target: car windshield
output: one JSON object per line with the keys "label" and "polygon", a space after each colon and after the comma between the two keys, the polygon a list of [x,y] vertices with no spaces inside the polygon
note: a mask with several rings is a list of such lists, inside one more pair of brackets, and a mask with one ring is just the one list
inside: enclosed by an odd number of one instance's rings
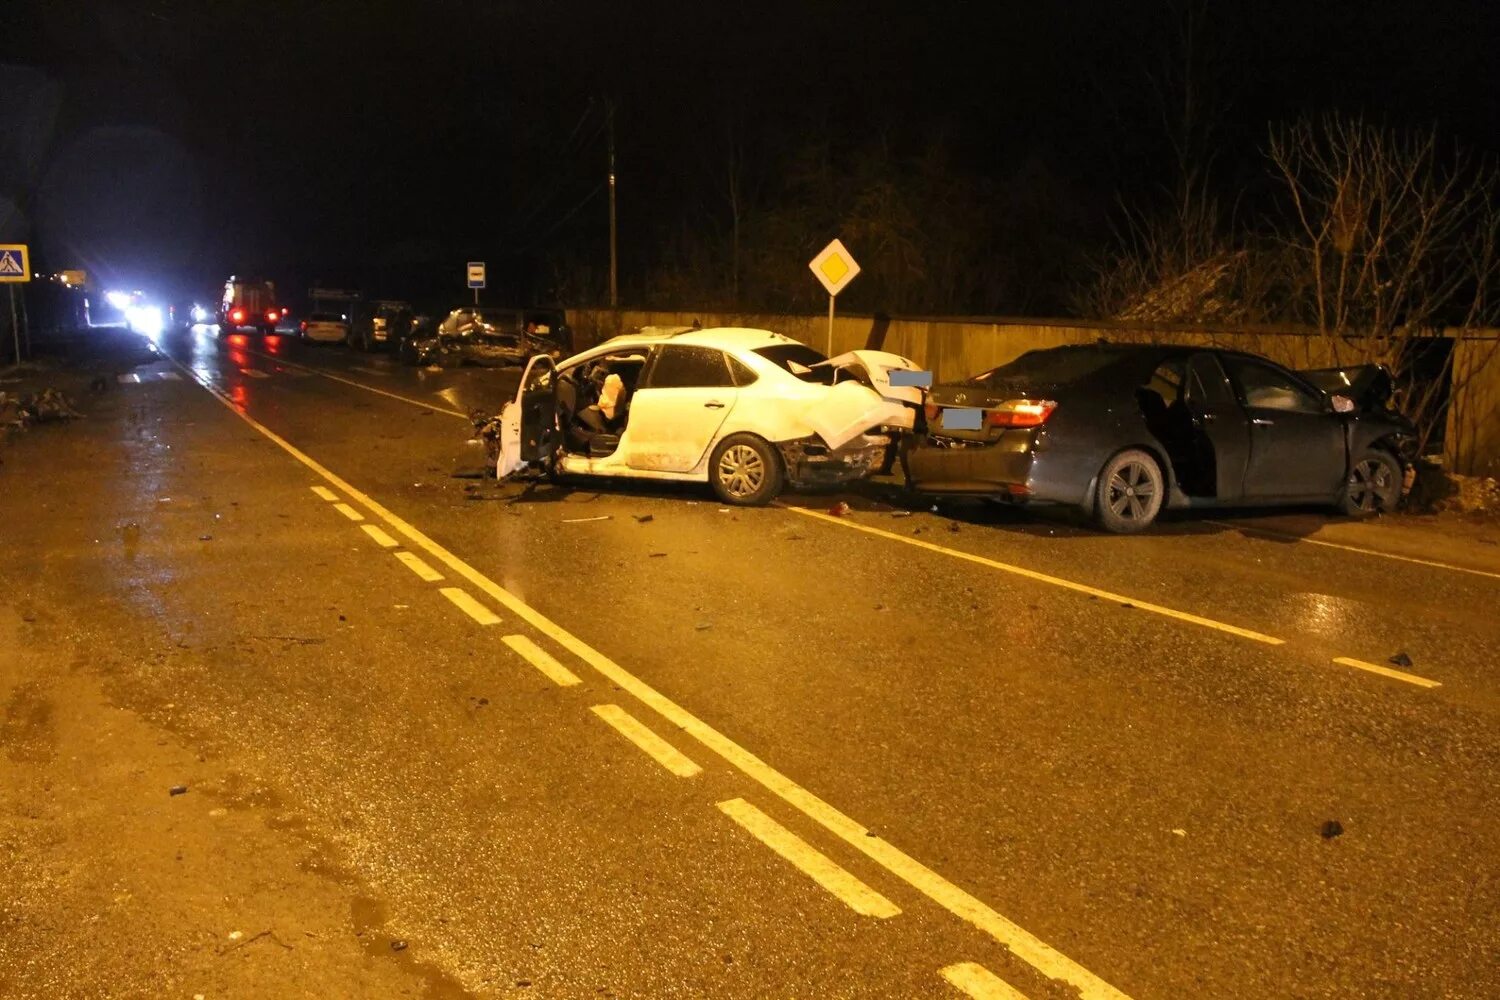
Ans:
{"label": "car windshield", "polygon": [[820,352],[801,343],[781,344],[755,349],[754,353],[772,362],[781,368],[805,381],[820,382],[831,381],[832,373],[829,369],[814,370],[814,366],[828,359]]}
{"label": "car windshield", "polygon": [[1088,377],[1121,360],[1122,355],[1119,351],[1080,349],[1052,349],[1028,352],[1007,364],[971,377],[965,384],[994,388],[1000,385],[1021,383],[1055,386],[1068,385]]}

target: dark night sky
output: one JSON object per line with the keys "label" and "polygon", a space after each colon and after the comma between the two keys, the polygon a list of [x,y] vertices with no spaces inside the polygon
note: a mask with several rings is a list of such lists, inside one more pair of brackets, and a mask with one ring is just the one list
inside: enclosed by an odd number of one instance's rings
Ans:
{"label": "dark night sky", "polygon": [[[622,277],[627,293],[669,225],[693,225],[705,199],[693,195],[729,135],[740,136],[752,160],[823,135],[833,155],[876,139],[909,149],[941,140],[966,171],[1001,180],[1031,162],[1070,193],[1065,238],[1080,245],[1103,238],[1115,200],[1148,197],[1160,186],[1166,149],[1146,85],[1173,22],[1169,4],[1096,0],[887,3],[398,2],[121,0],[111,3],[10,0],[0,18],[0,237],[29,236],[54,267],[81,263],[120,279],[212,287],[231,270],[267,272],[293,281],[363,282],[389,294],[457,269],[472,255],[516,264],[561,250],[604,261],[603,114],[590,98],[613,97],[618,107]],[[1216,140],[1221,181],[1230,190],[1257,182],[1265,123],[1309,110],[1361,111],[1394,125],[1440,124],[1445,135],[1491,153],[1500,145],[1494,65],[1497,37],[1484,0],[1427,3],[1263,0],[1212,4],[1205,79],[1223,108]]]}

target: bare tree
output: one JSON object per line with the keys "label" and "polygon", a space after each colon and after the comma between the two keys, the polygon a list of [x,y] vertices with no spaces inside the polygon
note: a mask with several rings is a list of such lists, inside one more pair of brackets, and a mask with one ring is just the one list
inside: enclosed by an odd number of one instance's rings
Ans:
{"label": "bare tree", "polygon": [[1435,130],[1410,134],[1372,125],[1361,119],[1333,116],[1303,120],[1271,131],[1268,155],[1289,199],[1289,216],[1278,235],[1288,265],[1286,297],[1291,319],[1313,325],[1338,363],[1382,362],[1393,370],[1401,408],[1417,423],[1423,449],[1439,430],[1448,395],[1462,390],[1494,357],[1497,342],[1487,337],[1480,364],[1467,363],[1457,372],[1452,361],[1465,341],[1473,342],[1497,321],[1496,281],[1500,279],[1500,221],[1495,192],[1500,176],[1492,162],[1477,160],[1462,149],[1441,149]]}

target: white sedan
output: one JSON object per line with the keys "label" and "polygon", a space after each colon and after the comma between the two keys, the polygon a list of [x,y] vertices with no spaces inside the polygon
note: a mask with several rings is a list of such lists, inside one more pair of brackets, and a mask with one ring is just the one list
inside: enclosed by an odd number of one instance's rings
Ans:
{"label": "white sedan", "polygon": [[727,503],[747,505],[768,503],[787,485],[835,484],[863,477],[880,464],[892,434],[911,429],[928,376],[907,359],[882,351],[854,351],[831,360],[796,340],[765,330],[723,328],[665,332],[650,330],[619,337],[558,363],[539,355],[527,364],[515,401],[506,403],[499,417],[497,478],[504,479],[529,466],[552,474],[705,482]]}
{"label": "white sedan", "polygon": [[344,342],[348,338],[349,328],[347,320],[342,314],[323,312],[312,312],[300,325],[299,332],[302,339],[315,342],[332,343]]}

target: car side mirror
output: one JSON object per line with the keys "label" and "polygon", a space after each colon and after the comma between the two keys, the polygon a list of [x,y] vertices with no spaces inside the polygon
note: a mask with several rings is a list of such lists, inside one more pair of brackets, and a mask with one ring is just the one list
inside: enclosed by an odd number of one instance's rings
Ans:
{"label": "car side mirror", "polygon": [[1354,411],[1355,405],[1352,399],[1347,396],[1340,394],[1331,395],[1331,402],[1335,413],[1349,413]]}

